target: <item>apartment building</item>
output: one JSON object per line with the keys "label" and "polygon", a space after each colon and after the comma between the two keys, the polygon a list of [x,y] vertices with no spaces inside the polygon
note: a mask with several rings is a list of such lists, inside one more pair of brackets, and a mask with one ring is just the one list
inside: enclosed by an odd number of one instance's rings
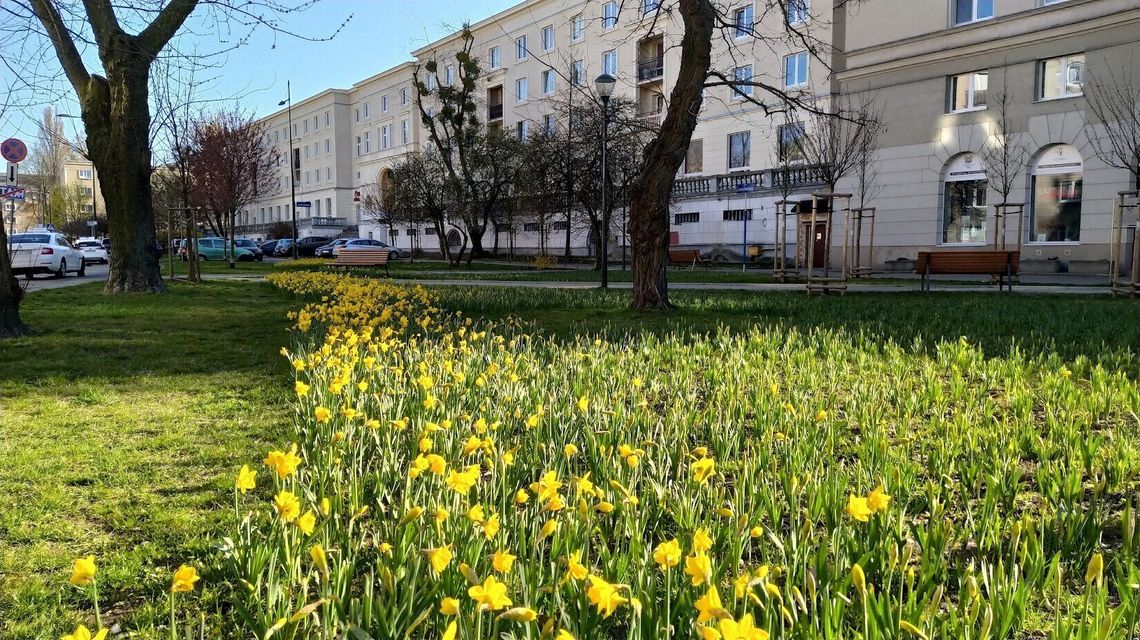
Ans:
{"label": "apartment building", "polygon": [[[1006,95],[1009,144],[1024,151],[1024,162],[1008,201],[1025,205],[1022,221],[1022,269],[1040,271],[1068,270],[1103,273],[1107,261],[1113,199],[1120,190],[1135,189],[1127,172],[1109,167],[1096,155],[1092,140],[1104,133],[1089,110],[1083,88],[1090,78],[1125,77],[1140,85],[1140,5],[1134,0],[914,0],[868,3],[846,16],[846,65],[836,76],[842,92],[871,91],[881,103],[885,120],[880,157],[875,264],[906,264],[919,248],[992,245],[996,231],[993,205],[1001,202],[983,158],[995,120],[1001,119],[999,96]],[[1017,244],[1017,220],[1007,217],[1007,245]]]}
{"label": "apartment building", "polygon": [[70,193],[74,194],[75,205],[79,210],[62,214],[68,217],[77,217],[92,218],[97,214],[106,215],[106,210],[99,182],[98,174],[93,164],[90,160],[71,154],[63,160],[60,181],[61,188]]}
{"label": "apartment building", "polygon": [[[839,94],[871,95],[883,113],[876,195],[868,204],[878,209],[874,263],[878,269],[901,264],[922,247],[984,245],[994,239],[992,205],[997,199],[978,160],[995,115],[986,102],[998,86],[1007,92],[1012,136],[1029,148],[1023,184],[1008,200],[1025,202],[1024,259],[1043,269],[1066,268],[1095,270],[1105,263],[1112,196],[1129,186],[1127,173],[1108,168],[1094,154],[1089,140],[1100,133],[1090,119],[1081,86],[1088,74],[1109,68],[1140,81],[1134,59],[1140,39],[1140,9],[1134,0],[892,0],[847,4],[821,0],[792,0],[788,3],[745,2],[723,9],[727,23],[714,40],[713,69],[727,81],[707,88],[697,129],[675,186],[671,216],[673,245],[702,248],[717,258],[739,256],[747,244],[774,245],[777,200],[804,202],[823,187],[814,171],[790,157],[806,128],[801,114],[771,115],[742,95],[760,89],[732,84],[731,79],[760,82],[828,107]],[[635,100],[641,118],[661,120],[680,64],[681,18],[654,0],[594,2],[579,0],[528,0],[469,26],[481,70],[479,97],[486,122],[524,137],[539,127],[560,127],[558,106],[570,93],[589,99],[595,77],[604,72],[618,78],[615,94]],[[344,90],[330,90],[294,106],[294,123],[328,112],[325,182],[309,184],[297,170],[298,200],[326,198],[323,213],[338,224],[302,225],[302,235],[337,230],[386,239],[399,248],[436,249],[431,229],[387,227],[380,194],[390,166],[428,143],[421,126],[411,77],[416,68],[429,85],[456,81],[454,55],[464,42],[458,32],[411,52],[413,58]],[[515,232],[514,245],[525,252],[543,245],[563,246],[564,222],[543,240],[532,223]],[[571,246],[580,255],[592,250],[587,233],[574,228]],[[277,215],[288,214],[287,169],[284,195],[266,206]],[[620,252],[622,211],[615,214],[610,245]],[[285,113],[270,115],[271,129],[282,129]],[[843,239],[839,225],[831,238],[816,239],[837,246]],[[789,25],[804,37],[756,37],[784,33]],[[295,167],[318,159],[294,153]],[[427,78],[424,63],[436,60],[436,74]],[[839,184],[839,192],[854,189],[850,179]],[[805,41],[820,44],[810,53]]]}

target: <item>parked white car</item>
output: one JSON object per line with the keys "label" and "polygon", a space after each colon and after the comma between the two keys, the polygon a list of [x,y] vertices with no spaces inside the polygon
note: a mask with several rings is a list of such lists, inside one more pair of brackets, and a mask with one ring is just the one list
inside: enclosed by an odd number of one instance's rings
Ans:
{"label": "parked white car", "polygon": [[85,262],[89,264],[94,263],[104,264],[108,263],[109,256],[106,249],[99,240],[91,239],[79,239],[74,246],[82,252]]}
{"label": "parked white car", "polygon": [[85,258],[82,252],[74,248],[62,234],[49,231],[31,231],[10,236],[12,269],[14,274],[22,274],[30,280],[35,273],[50,273],[63,278],[70,270],[81,276],[85,275]]}

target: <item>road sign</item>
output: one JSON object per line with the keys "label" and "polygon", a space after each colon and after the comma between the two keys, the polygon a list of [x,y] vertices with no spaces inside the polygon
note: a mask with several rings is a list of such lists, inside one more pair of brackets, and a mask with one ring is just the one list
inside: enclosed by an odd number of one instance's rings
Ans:
{"label": "road sign", "polygon": [[98,226],[98,221],[94,220],[90,220],[86,221],[86,226],[91,227],[93,228]]}
{"label": "road sign", "polygon": [[16,187],[12,185],[0,185],[0,198],[4,198],[9,197],[10,194],[16,192],[16,191],[23,192],[23,189]]}
{"label": "road sign", "polygon": [[298,201],[295,203],[296,207],[303,208],[311,208],[312,206],[312,202],[310,201]]}
{"label": "road sign", "polygon": [[3,197],[7,198],[11,200],[25,200],[25,189],[15,189],[9,191],[5,193]]}
{"label": "road sign", "polygon": [[7,167],[6,178],[7,183],[13,184],[17,182],[18,172],[18,163],[8,163]]}
{"label": "road sign", "polygon": [[736,186],[736,193],[750,193],[756,190],[756,186],[755,183],[738,183]]}
{"label": "road sign", "polygon": [[6,160],[10,162],[17,163],[22,162],[27,156],[27,146],[23,141],[14,138],[10,138],[0,143],[0,155]]}

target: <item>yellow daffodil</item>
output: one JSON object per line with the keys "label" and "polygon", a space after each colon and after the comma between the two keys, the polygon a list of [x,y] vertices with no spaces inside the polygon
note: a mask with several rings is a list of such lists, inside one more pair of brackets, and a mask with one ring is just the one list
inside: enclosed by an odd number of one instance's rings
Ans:
{"label": "yellow daffodil", "polygon": [[256,471],[250,469],[247,465],[243,465],[239,471],[235,481],[235,488],[242,493],[255,489],[256,485]]}
{"label": "yellow daffodil", "polygon": [[700,598],[694,604],[698,611],[698,616],[697,623],[699,624],[722,617],[723,607],[719,594],[715,585],[710,585],[708,591]]}
{"label": "yellow daffodil", "polygon": [[454,616],[459,614],[460,610],[460,602],[457,598],[445,597],[441,601],[439,610],[442,615],[449,616]]}
{"label": "yellow daffodil", "polygon": [[587,598],[597,609],[600,614],[608,619],[620,605],[629,601],[620,595],[616,586],[597,576],[588,575],[590,585],[587,591]]}
{"label": "yellow daffodil", "polygon": [[451,471],[448,475],[446,481],[447,486],[459,494],[466,495],[477,482],[479,477],[479,467],[475,465],[468,467],[464,472]]}
{"label": "yellow daffodil", "polygon": [[723,640],[768,640],[769,636],[768,632],[755,626],[753,618],[751,614],[746,614],[738,621],[728,618],[720,620],[719,625],[720,633]]}
{"label": "yellow daffodil", "polygon": [[327,575],[328,569],[327,555],[321,544],[313,544],[309,550],[311,560],[312,558],[313,563],[321,573]]}
{"label": "yellow daffodil", "polygon": [[1086,567],[1085,580],[1086,586],[1095,582],[1099,587],[1103,582],[1103,575],[1104,563],[1102,553],[1094,553]]}
{"label": "yellow daffodil", "polygon": [[274,497],[274,506],[279,517],[285,522],[291,522],[300,516],[300,501],[294,494],[287,490],[282,490]]}
{"label": "yellow daffodil", "polygon": [[455,620],[452,620],[445,629],[445,630],[441,637],[441,640],[455,640],[457,632],[457,624]]}
{"label": "yellow daffodil", "polygon": [[497,619],[523,623],[527,623],[535,621],[538,617],[536,612],[532,609],[527,607],[519,607],[506,610],[497,617]]}
{"label": "yellow daffodil", "polygon": [[566,457],[572,457],[578,454],[578,448],[572,443],[569,443],[564,446],[563,450]]}
{"label": "yellow daffodil", "polygon": [[75,559],[73,563],[72,572],[69,580],[70,584],[78,586],[85,586],[93,583],[97,570],[94,554],[88,556]]}
{"label": "yellow daffodil", "polygon": [[529,499],[529,494],[523,489],[519,489],[515,494],[514,498],[514,502],[518,505],[523,505],[527,503]]}
{"label": "yellow daffodil", "polygon": [[715,461],[711,458],[706,457],[697,460],[690,464],[690,470],[695,481],[699,484],[705,484],[715,473]]}
{"label": "yellow daffodil", "polygon": [[867,505],[871,512],[876,513],[880,511],[885,511],[889,506],[891,500],[891,496],[885,493],[882,483],[867,495]]}
{"label": "yellow daffodil", "polygon": [[171,592],[189,592],[193,590],[196,582],[201,578],[198,575],[195,567],[187,565],[182,565],[173,573],[171,588]]}
{"label": "yellow daffodil", "polygon": [[846,513],[856,520],[863,522],[867,522],[873,513],[872,509],[868,506],[868,499],[851,494],[845,509]]}
{"label": "yellow daffodil", "polygon": [[481,585],[471,586],[468,590],[468,594],[471,599],[478,603],[478,611],[496,611],[510,606],[512,602],[507,593],[507,586],[492,576],[488,576]]}
{"label": "yellow daffodil", "polygon": [[428,558],[433,570],[437,574],[442,573],[452,560],[453,555],[449,545],[431,549],[429,549],[425,552]]}
{"label": "yellow daffodil", "polygon": [[866,597],[866,579],[865,574],[861,566],[857,563],[852,565],[851,573],[852,583],[857,593],[861,599]]}
{"label": "yellow daffodil", "polygon": [[108,634],[108,629],[100,629],[96,634],[92,635],[88,628],[80,623],[73,632],[73,633],[62,636],[60,640],[104,640]]}
{"label": "yellow daffodil", "polygon": [[763,535],[764,531],[763,526],[757,525],[752,527],[749,531],[749,535],[753,538],[757,538]]}
{"label": "yellow daffodil", "polygon": [[579,580],[584,580],[589,575],[589,571],[587,567],[581,563],[582,550],[579,550],[574,552],[567,557],[567,579]]}
{"label": "yellow daffodil", "polygon": [[302,461],[300,457],[296,455],[297,447],[295,443],[288,452],[280,451],[270,451],[267,455],[263,462],[275,471],[280,478],[284,478],[294,473]]}
{"label": "yellow daffodil", "polygon": [[493,514],[482,523],[484,536],[488,540],[493,540],[499,533],[501,525],[498,514]]}
{"label": "yellow daffodil", "polygon": [[928,640],[928,636],[913,624],[905,620],[899,621],[900,630],[907,632],[910,636],[924,640]]}
{"label": "yellow daffodil", "polygon": [[495,571],[501,573],[507,573],[511,571],[516,556],[502,550],[497,550],[492,557],[492,566]]}
{"label": "yellow daffodil", "polygon": [[318,423],[326,423],[330,420],[332,415],[331,411],[327,408],[322,406],[318,406],[314,411],[314,415]]}
{"label": "yellow daffodil", "polygon": [[668,541],[658,544],[653,551],[653,557],[655,561],[661,569],[665,569],[677,566],[680,562],[682,554],[681,548],[678,540],[675,538]]}
{"label": "yellow daffodil", "polygon": [[312,511],[307,511],[297,519],[296,524],[299,529],[306,535],[311,535],[314,531],[316,519]]}
{"label": "yellow daffodil", "polygon": [[699,586],[712,579],[712,570],[711,559],[702,552],[698,552],[685,558],[685,567],[684,571],[691,579],[692,586]]}
{"label": "yellow daffodil", "polygon": [[590,401],[588,395],[583,395],[577,400],[576,404],[578,411],[583,412],[588,411],[590,405]]}
{"label": "yellow daffodil", "polygon": [[550,519],[545,522],[540,531],[539,540],[543,540],[552,535],[558,530],[558,522],[554,519]]}
{"label": "yellow daffodil", "polygon": [[700,526],[694,534],[693,543],[693,551],[696,553],[701,553],[706,552],[712,548],[713,542],[712,538],[710,537],[706,528]]}

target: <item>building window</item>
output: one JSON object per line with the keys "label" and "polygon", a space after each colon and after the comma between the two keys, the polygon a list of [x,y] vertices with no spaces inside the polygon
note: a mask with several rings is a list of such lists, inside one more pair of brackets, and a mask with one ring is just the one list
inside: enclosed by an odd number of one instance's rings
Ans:
{"label": "building window", "polygon": [[356,136],[355,139],[356,152],[356,156],[359,157],[362,155],[362,140],[361,136]]}
{"label": "building window", "polygon": [[369,104],[368,102],[364,102],[362,106],[363,106],[363,116],[366,120],[370,118],[370,113]]}
{"label": "building window", "polygon": [[689,212],[685,213],[679,213],[674,215],[674,224],[678,225],[695,223],[699,222],[699,212]]}
{"label": "building window", "polygon": [[401,105],[405,106],[409,104],[409,92],[407,88],[402,88],[400,91],[401,101]]}
{"label": "building window", "polygon": [[745,168],[749,166],[750,160],[750,131],[729,134],[728,139],[728,145],[729,149],[728,158],[728,169],[734,169]]}
{"label": "building window", "polygon": [[370,131],[366,131],[364,134],[364,153],[367,154],[371,152],[370,143]]}
{"label": "building window", "polygon": [[994,14],[994,0],[954,0],[954,26],[961,25],[981,20],[992,18]]}
{"label": "building window", "polygon": [[569,228],[568,221],[562,220],[552,222],[551,229],[554,231],[565,231]]}
{"label": "building window", "polygon": [[986,105],[988,86],[988,72],[973,72],[949,77],[948,95],[948,112],[957,112],[984,109]]}
{"label": "building window", "polygon": [[78,179],[85,180],[92,180],[92,169],[78,169]]}
{"label": "building window", "polygon": [[424,235],[436,235],[434,227],[429,227],[424,229]]}
{"label": "building window", "polygon": [[1073,97],[1082,95],[1085,66],[1085,54],[1076,54],[1068,56],[1038,61],[1037,66],[1037,100],[1048,100]]}
{"label": "building window", "polygon": [[1080,240],[1080,234],[1083,182],[1083,158],[1075,147],[1061,143],[1048,148],[1041,153],[1032,165],[1032,200],[1030,212],[1030,242],[1076,242]]}
{"label": "building window", "polygon": [[326,154],[331,153],[331,140],[326,138],[325,143],[325,152]]}
{"label": "building window", "polygon": [[616,1],[612,0],[605,3],[603,7],[603,28],[607,30],[616,27],[618,18],[618,6]]}
{"label": "building window", "polygon": [[581,60],[577,60],[572,63],[571,68],[571,83],[575,86],[584,86],[585,82],[585,75],[584,62]]}
{"label": "building window", "polygon": [[405,119],[401,123],[401,136],[402,144],[407,145],[409,142],[409,121]]}
{"label": "building window", "polygon": [[[318,199],[314,200],[315,209],[315,213],[317,217],[321,217],[321,201]],[[318,180],[319,178],[319,171],[318,173]]]}
{"label": "building window", "polygon": [[437,77],[435,73],[429,73],[426,78],[426,88],[429,92],[433,90],[438,86],[438,81]]}
{"label": "building window", "polygon": [[791,162],[803,160],[803,151],[802,144],[805,134],[804,124],[800,122],[781,125],[778,128],[778,160],[781,162]]}
{"label": "building window", "polygon": [[381,139],[382,149],[388,149],[390,146],[390,125],[383,125],[381,132]]}
{"label": "building window", "polygon": [[787,88],[805,86],[808,82],[808,54],[805,50],[785,57],[785,70],[784,83]]}
{"label": "building window", "polygon": [[318,132],[320,129],[319,117],[315,116],[313,118],[313,124],[314,132]]}
{"label": "building window", "polygon": [[360,109],[355,107],[354,112],[354,122],[359,124],[360,120]]}
{"label": "building window", "polygon": [[542,44],[544,51],[552,51],[555,47],[555,31],[553,25],[549,25],[544,27],[541,32]]}
{"label": "building window", "polygon": [[691,140],[689,147],[687,151],[683,169],[684,173],[689,174],[699,173],[703,171],[703,140],[698,139],[696,140]]}
{"label": "building window", "polygon": [[642,5],[642,11],[643,15],[651,14],[655,12],[659,9],[660,5],[660,0],[643,0]]}
{"label": "building window", "polygon": [[310,158],[310,149],[308,145],[304,145],[303,150],[304,159],[307,160]]}
{"label": "building window", "polygon": [[331,117],[330,112],[326,111],[324,115],[325,125],[327,127],[331,126]]}
{"label": "building window", "polygon": [[746,65],[734,68],[734,78],[736,82],[732,85],[733,98],[740,99],[749,96],[753,93],[753,88],[751,84],[752,78],[752,65]]}
{"label": "building window", "polygon": [[381,106],[382,112],[387,113],[389,109],[389,100],[387,95],[383,95],[385,96],[381,96]]}
{"label": "building window", "polygon": [[445,84],[449,86],[454,83],[455,75],[455,67],[452,65],[447,65],[445,68]]}
{"label": "building window", "polygon": [[789,0],[787,4],[787,21],[788,25],[805,24],[810,18],[810,0]]}
{"label": "building window", "polygon": [[326,182],[331,180],[331,167],[326,167],[325,174],[326,178]]}
{"label": "building window", "polygon": [[722,221],[729,221],[738,222],[748,220],[752,220],[752,209],[732,209],[723,211]]}
{"label": "building window", "polygon": [[584,36],[585,23],[585,19],[582,14],[577,14],[571,21],[571,42],[577,42],[582,40]]}
{"label": "building window", "polygon": [[274,130],[274,144],[279,144],[280,140],[280,133],[278,130]]}
{"label": "building window", "polygon": [[309,133],[309,122],[307,118],[303,121],[303,134],[306,135]]}
{"label": "building window", "polygon": [[539,231],[539,224],[535,222],[525,222],[523,225],[523,231],[533,233]]}
{"label": "building window", "polygon": [[542,77],[543,93],[546,95],[554,94],[556,86],[556,76],[552,70],[544,70],[542,73]]}
{"label": "building window", "polygon": [[553,135],[556,130],[556,117],[550,114],[546,114],[543,118],[543,127],[545,132],[549,135]]}
{"label": "building window", "polygon": [[941,244],[984,244],[986,240],[987,197],[988,183],[985,166],[980,158],[973,154],[963,154],[951,159],[944,172],[944,196]]}
{"label": "building window", "polygon": [[523,103],[527,101],[528,97],[528,79],[524,77],[516,80],[516,98],[518,103]]}
{"label": "building window", "polygon": [[526,60],[528,56],[527,41],[527,35],[522,35],[516,39],[516,59],[520,61]]}
{"label": "building window", "polygon": [[753,35],[753,6],[749,4],[741,8],[735,10],[735,38],[743,38]]}
{"label": "building window", "polygon": [[311,172],[309,171],[305,171],[304,174],[304,184],[309,186],[310,182]]}
{"label": "building window", "polygon": [[516,123],[516,132],[518,140],[526,140],[529,135],[529,124],[526,120]]}
{"label": "building window", "polygon": [[617,73],[617,58],[616,51],[611,50],[603,53],[602,58],[602,69],[603,73],[616,77]]}

